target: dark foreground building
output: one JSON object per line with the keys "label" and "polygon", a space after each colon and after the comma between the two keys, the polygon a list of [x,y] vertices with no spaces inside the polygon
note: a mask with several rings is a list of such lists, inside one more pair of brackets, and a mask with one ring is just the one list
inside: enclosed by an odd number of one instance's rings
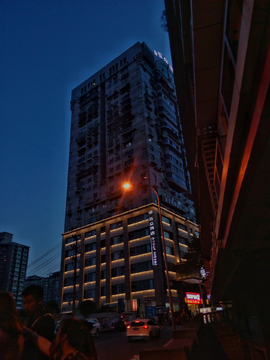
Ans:
{"label": "dark foreground building", "polygon": [[209,292],[213,303],[232,304],[237,328],[242,339],[249,341],[260,352],[264,359],[270,357],[270,290],[268,276],[270,272],[270,105],[269,81],[270,75],[270,2],[265,0],[252,1],[238,0],[225,1],[217,0],[210,1],[196,0],[165,0],[167,19],[181,121],[184,135],[193,192],[201,226],[201,237],[204,257],[209,262]]}

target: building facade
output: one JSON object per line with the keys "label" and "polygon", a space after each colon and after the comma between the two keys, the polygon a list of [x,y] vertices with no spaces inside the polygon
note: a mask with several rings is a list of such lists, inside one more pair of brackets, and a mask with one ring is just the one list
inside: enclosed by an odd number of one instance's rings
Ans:
{"label": "building facade", "polygon": [[270,268],[270,249],[269,232],[270,214],[268,210],[270,205],[269,190],[270,168],[269,164],[270,148],[270,94],[269,90],[270,76],[270,4],[268,0],[225,0],[207,1],[165,0],[167,20],[179,107],[190,171],[193,194],[201,227],[201,239],[204,257],[209,263],[209,294],[213,303],[234,306],[234,325],[240,336],[250,347],[253,358],[270,359],[270,320],[268,308],[270,299],[270,293],[267,278]]}
{"label": "building facade", "polygon": [[34,284],[38,285],[42,287],[44,292],[43,302],[45,303],[51,301],[55,301],[59,307],[61,302],[60,299],[60,273],[58,270],[57,272],[51,273],[49,276],[45,277],[41,277],[36,275],[28,276],[26,279],[25,287]]}
{"label": "building facade", "polygon": [[[198,231],[193,203],[190,197],[191,189],[183,138],[177,105],[172,69],[160,53],[150,50],[145,43],[137,43],[72,91],[71,110],[71,132],[66,211],[61,267],[63,286],[62,302],[63,310],[69,311],[73,299],[74,287],[74,266],[77,266],[76,283],[76,298],[80,301],[87,299],[94,300],[98,307],[107,304],[113,304],[123,300],[127,310],[134,309],[137,299],[143,305],[146,298],[159,306],[165,305],[166,299],[164,267],[160,237],[159,209],[155,190],[159,196],[164,225],[167,251],[171,280],[175,280],[174,264],[181,261],[181,251],[187,251],[187,238]],[[151,217],[157,236],[152,244],[149,218]],[[128,180],[133,186],[131,191],[125,191],[122,186]],[[152,258],[156,246],[155,258]]]}
{"label": "building facade", "polygon": [[0,235],[0,291],[6,291],[10,292],[13,296],[16,303],[18,309],[22,309],[23,307],[21,294],[25,286],[25,281],[29,251],[29,247],[18,243],[12,242],[13,234],[12,234],[3,231]]}

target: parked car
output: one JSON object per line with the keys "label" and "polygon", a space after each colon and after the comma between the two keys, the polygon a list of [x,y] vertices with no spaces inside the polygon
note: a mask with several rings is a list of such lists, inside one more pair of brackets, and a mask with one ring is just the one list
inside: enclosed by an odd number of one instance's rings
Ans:
{"label": "parked car", "polygon": [[91,332],[92,336],[98,337],[99,335],[100,329],[100,325],[99,321],[95,318],[88,318],[90,319],[86,319],[92,326]]}
{"label": "parked car", "polygon": [[160,330],[159,326],[155,324],[153,320],[149,319],[137,319],[132,321],[131,321],[129,325],[127,325],[127,334],[128,340],[131,340],[137,338],[145,338],[149,340],[150,340],[154,337],[159,337],[160,335]]}
{"label": "parked car", "polygon": [[111,327],[113,329],[115,330],[113,331],[126,331],[126,326],[128,323],[125,318],[124,316],[118,316],[114,317],[114,318],[112,322]]}

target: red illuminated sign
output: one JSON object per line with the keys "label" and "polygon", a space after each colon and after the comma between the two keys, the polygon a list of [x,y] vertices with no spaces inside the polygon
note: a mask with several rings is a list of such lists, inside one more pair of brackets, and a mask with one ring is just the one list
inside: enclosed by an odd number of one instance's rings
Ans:
{"label": "red illuminated sign", "polygon": [[196,293],[186,293],[186,303],[193,304],[200,304],[201,302],[200,294]]}

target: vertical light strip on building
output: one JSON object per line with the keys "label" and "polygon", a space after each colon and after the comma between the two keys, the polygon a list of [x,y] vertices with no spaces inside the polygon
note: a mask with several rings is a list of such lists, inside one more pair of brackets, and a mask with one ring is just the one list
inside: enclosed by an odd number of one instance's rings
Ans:
{"label": "vertical light strip on building", "polygon": [[156,248],[155,231],[154,220],[153,216],[153,212],[151,209],[148,213],[149,217],[149,221],[150,237],[151,248],[152,258],[152,264],[153,266],[157,265],[157,257]]}

